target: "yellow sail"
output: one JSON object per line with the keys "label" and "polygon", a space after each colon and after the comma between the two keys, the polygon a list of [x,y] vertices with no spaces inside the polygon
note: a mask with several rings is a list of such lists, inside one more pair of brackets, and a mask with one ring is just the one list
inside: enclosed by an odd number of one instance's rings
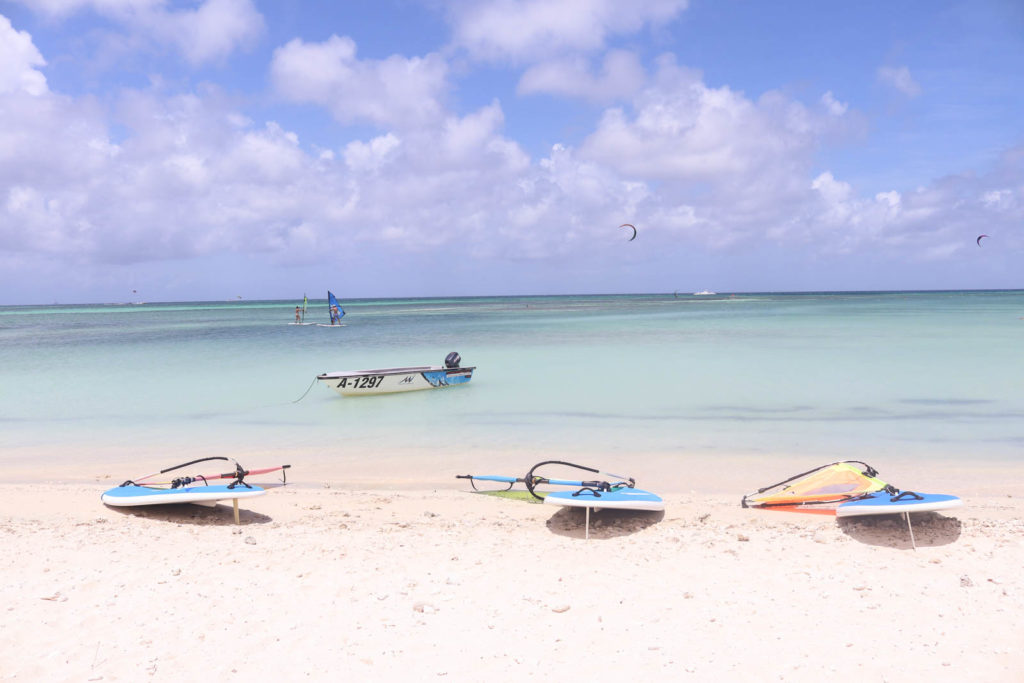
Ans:
{"label": "yellow sail", "polygon": [[860,461],[842,461],[808,471],[744,496],[741,505],[745,507],[795,508],[801,506],[833,507],[841,503],[875,491],[895,489],[877,477],[877,470]]}

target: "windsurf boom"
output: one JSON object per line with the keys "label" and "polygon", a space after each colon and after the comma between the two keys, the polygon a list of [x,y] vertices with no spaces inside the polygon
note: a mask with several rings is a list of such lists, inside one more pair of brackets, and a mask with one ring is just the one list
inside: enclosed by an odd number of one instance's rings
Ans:
{"label": "windsurf boom", "polygon": [[[158,489],[176,489],[197,484],[202,485],[209,485],[210,481],[229,479],[233,480],[226,488],[233,489],[238,487],[251,488],[249,484],[245,482],[245,477],[282,471],[282,479],[279,485],[286,485],[286,471],[291,465],[285,465],[266,468],[246,470],[238,462],[231,458],[222,456],[211,456],[190,461],[185,463],[161,470],[159,472],[123,482],[120,487],[137,486]],[[233,463],[235,467],[234,471],[220,474],[177,477],[166,481],[149,481],[159,476],[180,469],[203,462],[220,460],[227,461]]]}
{"label": "windsurf boom", "polygon": [[[495,475],[456,475],[457,478],[469,480],[474,490],[485,490],[478,487],[476,482],[492,482],[506,486],[502,490],[510,490],[517,483],[523,483],[531,495],[538,500],[543,500],[543,496],[536,490],[538,486],[547,485],[576,487],[582,490],[587,489],[598,493],[611,491],[624,488],[635,488],[635,482],[633,478],[609,473],[605,473],[598,469],[563,461],[542,461],[535,465],[522,477],[514,477]],[[537,473],[538,469],[547,466],[562,466],[581,470],[610,477],[613,481],[601,480],[586,480],[551,478],[543,476]]]}
{"label": "windsurf boom", "polygon": [[839,504],[859,498],[871,493],[883,491],[896,495],[900,491],[879,478],[877,470],[861,461],[842,461],[820,467],[794,476],[781,482],[759,489],[755,492],[744,496],[741,502],[742,507],[794,509],[806,508],[807,512],[816,509],[832,511]]}

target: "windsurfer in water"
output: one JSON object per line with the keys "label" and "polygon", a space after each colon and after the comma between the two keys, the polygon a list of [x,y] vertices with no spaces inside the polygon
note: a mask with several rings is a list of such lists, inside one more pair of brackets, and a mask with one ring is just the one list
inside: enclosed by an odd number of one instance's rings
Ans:
{"label": "windsurfer in water", "polygon": [[340,320],[340,316],[339,316],[337,307],[332,305],[330,308],[331,325],[333,325]]}
{"label": "windsurfer in water", "polygon": [[296,306],[295,313],[295,322],[298,323],[301,321],[301,308],[300,306]]}

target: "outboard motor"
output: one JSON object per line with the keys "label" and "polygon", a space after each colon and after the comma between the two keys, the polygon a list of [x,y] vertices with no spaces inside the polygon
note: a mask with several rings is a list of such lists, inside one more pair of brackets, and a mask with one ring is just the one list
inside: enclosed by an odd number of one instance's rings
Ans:
{"label": "outboard motor", "polygon": [[446,368],[450,369],[454,369],[459,367],[461,361],[461,357],[458,352],[453,351],[446,356],[445,360],[445,364]]}

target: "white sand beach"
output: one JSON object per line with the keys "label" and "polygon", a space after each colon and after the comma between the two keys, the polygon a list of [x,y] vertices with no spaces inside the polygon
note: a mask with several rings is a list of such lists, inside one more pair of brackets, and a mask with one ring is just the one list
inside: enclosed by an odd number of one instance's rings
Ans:
{"label": "white sand beach", "polygon": [[1024,675],[1024,485],[1021,477],[998,482],[1005,491],[996,496],[980,476],[956,486],[976,491],[958,511],[914,515],[915,551],[901,517],[849,521],[827,516],[741,509],[737,493],[678,491],[666,495],[666,513],[602,513],[593,515],[590,540],[583,540],[583,512],[474,493],[453,479],[428,490],[382,485],[357,490],[333,480],[313,480],[294,468],[291,485],[242,502],[241,525],[235,525],[230,505],[116,509],[100,504],[99,494],[120,480],[24,482],[0,486],[0,610],[0,681],[333,680],[514,680],[587,675],[592,680],[845,680],[1016,681]]}

